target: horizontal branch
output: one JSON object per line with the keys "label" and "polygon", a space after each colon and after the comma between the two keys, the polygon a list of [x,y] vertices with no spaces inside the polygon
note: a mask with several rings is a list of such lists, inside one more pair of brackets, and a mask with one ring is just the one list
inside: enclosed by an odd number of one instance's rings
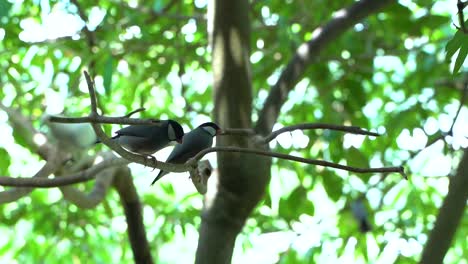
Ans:
{"label": "horizontal branch", "polygon": [[338,164],[331,162],[320,160],[308,159],[285,154],[266,151],[254,149],[241,148],[237,147],[213,147],[204,150],[200,152],[191,159],[186,163],[190,164],[199,160],[205,155],[212,152],[227,152],[246,153],[277,158],[282,159],[295,161],[308,164],[334,168],[347,171],[358,173],[390,173],[392,172],[401,174],[406,180],[407,177],[402,166],[394,167],[368,168],[359,168]]}
{"label": "horizontal branch", "polygon": [[[59,155],[59,154],[55,149],[51,148],[51,152],[47,155],[49,159],[46,162],[33,177],[27,179],[35,179],[35,180],[47,178],[50,175],[56,172],[59,167],[58,163],[59,165],[63,161],[63,157]],[[0,192],[0,204],[13,202],[29,194],[34,189],[30,188],[12,188],[7,190]],[[9,180],[10,179],[15,179],[17,178],[4,177],[0,177],[0,182],[5,179]]]}
{"label": "horizontal branch", "polygon": [[110,167],[117,166],[122,166],[127,165],[130,161],[120,158],[115,158],[113,159],[106,160],[88,169],[70,175],[57,178],[41,178],[33,177],[35,178],[7,177],[0,177],[0,185],[3,186],[26,187],[35,187],[50,188],[63,186],[78,183],[84,182],[95,178],[96,174],[105,169]]}
{"label": "horizontal branch", "polygon": [[[140,125],[148,125],[160,123],[161,121],[153,119],[147,119],[131,118],[127,115],[120,117],[111,117],[96,115],[98,116],[76,117],[70,117],[50,116],[49,119],[51,122],[64,123],[86,123],[117,124]],[[131,115],[133,113],[137,110],[130,112]]]}
{"label": "horizontal branch", "polygon": [[[313,165],[328,167],[358,173],[400,173],[406,180],[407,177],[402,166],[394,167],[368,168],[358,168],[354,167],[321,160],[308,159],[285,154],[253,149],[234,147],[211,147],[200,152],[184,164],[168,164],[177,167],[173,172],[185,172],[190,170],[196,166],[197,162],[203,158],[207,154],[213,152],[228,152],[245,153],[278,158],[281,159],[290,160]],[[132,161],[122,158],[112,158],[104,161],[86,170],[67,176],[52,179],[48,178],[24,178],[0,177],[0,185],[3,186],[28,187],[41,187],[46,188],[59,187],[72,184],[84,182],[95,178],[96,174],[107,168],[115,166],[124,166]]]}
{"label": "horizontal branch", "polygon": [[[74,186],[69,185],[63,186],[59,188],[63,195],[64,199],[82,209],[90,209],[95,207],[99,205],[105,197],[116,175],[118,170],[122,168],[122,166],[119,167],[115,166],[103,170],[96,174],[94,178],[93,186],[92,190],[82,190]],[[70,170],[70,172],[75,172],[78,170],[82,170],[85,168],[78,168],[86,164],[88,169],[94,162],[96,157],[88,159],[79,166],[77,165],[76,170]],[[102,152],[99,156],[105,160],[114,159],[115,155],[111,152]],[[63,176],[63,174],[59,174],[55,176],[59,178]]]}
{"label": "horizontal branch", "polygon": [[[286,132],[290,132],[296,130],[302,130],[323,129],[339,131],[355,134],[365,135],[377,137],[381,135],[379,133],[373,132],[368,131],[356,126],[347,126],[331,124],[319,123],[304,123],[283,127],[270,133],[270,134],[264,137],[259,138],[256,143],[263,144],[267,144],[273,140],[281,134]],[[231,128],[227,128],[229,129],[224,129],[222,135],[229,135],[252,136],[257,135],[253,129]]]}
{"label": "horizontal branch", "polygon": [[332,130],[341,131],[354,134],[366,135],[371,136],[376,136],[374,137],[380,136],[380,134],[373,132],[368,131],[356,126],[346,126],[330,124],[318,123],[305,123],[284,127],[272,132],[267,136],[263,138],[264,144],[268,143],[274,139],[281,134],[286,132],[290,132],[296,130],[302,130],[321,129],[325,129]]}

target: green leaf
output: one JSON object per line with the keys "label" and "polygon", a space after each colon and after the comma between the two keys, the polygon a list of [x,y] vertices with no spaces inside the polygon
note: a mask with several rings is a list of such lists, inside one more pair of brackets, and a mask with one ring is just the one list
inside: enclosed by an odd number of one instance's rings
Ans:
{"label": "green leaf", "polygon": [[172,198],[175,198],[175,191],[172,185],[170,184],[161,184],[163,191],[164,189],[165,194]]}
{"label": "green leaf", "polygon": [[4,17],[7,17],[9,13],[10,9],[12,5],[13,4],[6,0],[0,0],[0,19]]}
{"label": "green leaf", "polygon": [[350,166],[362,168],[367,168],[368,166],[368,160],[367,158],[360,150],[353,147],[351,147],[348,151],[348,163]]}
{"label": "green leaf", "polygon": [[0,175],[7,175],[8,173],[8,169],[11,163],[11,159],[9,154],[4,148],[0,148]]}
{"label": "green leaf", "polygon": [[103,79],[103,83],[106,95],[108,95],[109,96],[111,91],[112,77],[115,65],[114,64],[114,58],[111,56],[109,56],[106,61],[104,66]]}
{"label": "green leaf", "polygon": [[[464,34],[461,30],[458,30],[457,32],[451,40],[449,40],[445,48],[446,52],[446,57],[449,61],[452,57],[458,50],[468,46],[468,34]],[[461,50],[456,61],[457,66],[455,67],[453,72],[456,73],[461,66],[463,62],[463,61],[466,57],[466,53],[465,52],[465,56],[460,56]]]}
{"label": "green leaf", "polygon": [[435,15],[434,15],[430,14],[432,15],[427,15],[420,18],[414,22],[411,30],[409,31],[414,34],[418,33],[421,34],[419,30],[423,27],[433,30],[438,28],[449,22],[449,18],[447,16]]}
{"label": "green leaf", "polygon": [[338,201],[342,194],[343,184],[343,180],[335,174],[331,172],[327,171],[323,171],[322,174],[323,175],[322,179],[322,183],[325,190],[330,198],[334,201]]}
{"label": "green leaf", "polygon": [[163,11],[164,7],[165,7],[164,2],[164,1],[159,0],[155,0],[153,3],[153,11],[157,13]]}
{"label": "green leaf", "polygon": [[289,221],[296,219],[302,214],[306,214],[313,215],[314,213],[314,206],[312,202],[308,200],[307,195],[307,190],[302,186],[298,186],[289,196],[287,199],[281,199],[279,205],[279,214],[284,218]]}
{"label": "green leaf", "polygon": [[467,42],[463,43],[461,47],[455,62],[453,72],[455,74],[459,71],[465,60],[467,56],[468,52],[468,39],[467,37]]}

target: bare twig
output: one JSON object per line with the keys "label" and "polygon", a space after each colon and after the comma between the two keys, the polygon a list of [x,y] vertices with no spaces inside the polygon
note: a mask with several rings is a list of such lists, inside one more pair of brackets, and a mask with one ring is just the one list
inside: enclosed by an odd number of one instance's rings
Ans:
{"label": "bare twig", "polygon": [[195,163],[199,160],[205,155],[212,152],[228,152],[247,153],[264,156],[280,158],[281,159],[290,160],[308,164],[334,168],[357,173],[387,173],[392,172],[399,173],[406,179],[407,177],[402,166],[394,167],[370,168],[358,168],[350,166],[343,165],[321,160],[308,159],[280,153],[266,151],[255,149],[251,149],[235,147],[213,147],[204,150],[200,152],[187,162],[187,164]]}
{"label": "bare twig", "polygon": [[84,73],[87,84],[90,97],[91,105],[91,111],[90,116],[98,116],[97,107],[97,100],[95,90],[94,82],[91,78],[87,71],[84,71]]}
{"label": "bare twig", "polygon": [[[33,177],[27,179],[34,180],[39,180],[44,179],[55,172],[59,168],[59,164],[64,160],[55,149],[51,149],[50,153],[47,155],[49,159],[46,163]],[[14,188],[0,192],[0,204],[13,202],[29,194],[33,189],[31,188]],[[18,178],[0,177],[0,184],[4,179],[14,181]],[[15,186],[21,187],[21,185],[10,185]]]}
{"label": "bare twig", "polygon": [[86,170],[75,173],[74,174],[57,178],[39,178],[35,177],[31,178],[0,177],[0,185],[3,186],[28,187],[35,187],[50,188],[64,186],[72,184],[84,182],[95,178],[96,174],[105,169],[116,166],[123,166],[128,164],[130,162],[128,160],[120,158],[115,158],[113,159],[106,160]]}
{"label": "bare twig", "polygon": [[468,29],[466,28],[464,16],[463,11],[466,6],[468,6],[468,1],[462,2],[464,1],[458,0],[457,3],[457,5],[458,13],[457,13],[460,26],[454,25],[457,29],[462,31],[463,33],[468,34]]}
{"label": "bare twig", "polygon": [[124,117],[128,118],[132,116],[133,114],[147,110],[143,107],[140,108],[136,109],[130,112],[126,115]]}
{"label": "bare twig", "polygon": [[459,106],[455,115],[453,119],[453,121],[449,131],[449,134],[452,135],[453,131],[453,129],[457,120],[461,110],[465,102],[468,90],[468,80],[465,80],[464,85],[463,91],[461,92],[461,96],[459,102]]}
{"label": "bare twig", "polygon": [[[96,52],[97,43],[96,32],[94,31],[89,30],[88,26],[86,25],[89,20],[81,6],[78,2],[78,0],[70,0],[71,3],[75,5],[77,9],[78,15],[84,22],[85,23],[85,27],[83,29],[86,39],[85,39],[87,43],[88,49],[91,54],[95,54]],[[92,57],[89,64],[89,68],[92,74],[96,74],[96,59],[93,55]]]}
{"label": "bare twig", "polygon": [[160,120],[150,119],[146,119],[132,118],[128,117],[130,113],[126,115],[121,117],[96,116],[80,117],[68,117],[54,116],[50,116],[50,121],[60,123],[85,123],[118,124],[141,125],[149,125],[156,124],[161,122]]}
{"label": "bare twig", "polygon": [[[89,30],[87,26],[86,25],[83,29],[83,30],[85,33],[88,43],[90,50],[96,45],[96,40],[95,33]],[[71,4],[72,3],[76,6],[79,17],[85,22],[85,25],[88,21],[88,19],[85,13],[81,7],[78,2],[78,0],[70,0]]]}
{"label": "bare twig", "polygon": [[[177,172],[183,172],[195,169],[199,160],[208,153],[215,152],[230,152],[245,153],[271,157],[295,161],[308,164],[334,168],[357,173],[392,173],[390,172],[400,173],[406,180],[407,177],[402,166],[396,167],[368,168],[358,168],[350,166],[338,164],[321,160],[308,159],[285,154],[253,149],[234,147],[211,147],[200,152],[184,164],[167,164],[168,171]],[[86,181],[93,179],[97,173],[107,168],[114,166],[121,166],[126,165],[134,160],[129,160],[121,158],[115,158],[104,161],[84,171],[67,176],[53,179],[43,178],[22,178],[0,177],[0,185],[5,186],[30,187],[42,187],[47,188],[63,186]],[[157,165],[166,164],[162,162],[158,162]]]}
{"label": "bare twig", "polygon": [[[88,209],[93,208],[100,204],[105,197],[116,175],[118,170],[123,167],[114,166],[103,170],[95,175],[95,180],[91,191],[85,191],[70,185],[59,187],[64,199],[72,203],[78,207],[84,209]],[[104,152],[101,156],[106,160],[115,158],[112,152]],[[58,178],[63,176],[63,173],[59,174],[55,174]],[[91,162],[86,169],[93,165]],[[70,170],[70,172],[75,172],[78,170]],[[96,159],[90,159],[90,161],[94,161]],[[79,170],[83,170],[83,168],[77,168]]]}
{"label": "bare twig", "polygon": [[[274,131],[268,135],[259,139],[257,143],[266,144],[270,142],[282,133],[289,132],[296,130],[324,129],[340,131],[346,132],[354,134],[366,135],[375,137],[380,136],[380,134],[373,132],[368,131],[356,126],[345,126],[332,124],[318,123],[303,123],[298,125],[287,126]],[[227,128],[229,129],[224,129],[222,135],[231,135],[252,136],[256,135],[254,129],[231,128]]]}
{"label": "bare twig", "polygon": [[446,133],[440,132],[440,134],[425,144],[424,148],[411,153],[408,159],[402,164],[406,164],[406,163],[414,158],[425,149],[429,148],[431,146],[440,140],[444,140],[447,135],[448,135],[452,136],[454,127],[457,121],[462,108],[465,103],[468,91],[468,80],[464,80],[464,87],[461,93],[459,102],[459,106],[454,117],[450,128],[448,132]]}
{"label": "bare twig", "polygon": [[270,133],[270,135],[266,136],[263,140],[265,144],[268,143],[274,139],[279,135],[283,133],[298,130],[321,129],[325,129],[341,131],[356,134],[372,136],[380,136],[380,134],[373,132],[368,131],[356,126],[346,126],[330,124],[316,123],[305,123],[284,127]]}

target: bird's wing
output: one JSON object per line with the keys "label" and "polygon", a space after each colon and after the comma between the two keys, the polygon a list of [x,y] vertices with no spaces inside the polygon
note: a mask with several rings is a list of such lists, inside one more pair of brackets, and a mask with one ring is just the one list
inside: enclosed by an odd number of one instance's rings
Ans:
{"label": "bird's wing", "polygon": [[189,159],[194,156],[203,149],[211,147],[213,140],[212,136],[207,133],[201,129],[197,129],[192,131],[184,136],[183,143],[175,146],[175,147],[169,156],[166,162],[175,163],[185,163]]}
{"label": "bird's wing", "polygon": [[161,129],[164,127],[162,125],[158,124],[154,125],[134,125],[125,127],[115,132],[116,134],[120,136],[122,135],[126,136],[143,137],[148,137],[148,134],[151,134],[155,132],[148,133],[149,130],[153,131],[156,130]]}
{"label": "bird's wing", "polygon": [[[167,159],[166,162],[177,164],[185,163],[188,160],[194,156],[203,149],[211,147],[213,140],[212,136],[200,129],[195,129],[184,136],[184,140],[182,144],[177,144]],[[169,172],[161,170],[151,184],[152,185],[161,178]]]}

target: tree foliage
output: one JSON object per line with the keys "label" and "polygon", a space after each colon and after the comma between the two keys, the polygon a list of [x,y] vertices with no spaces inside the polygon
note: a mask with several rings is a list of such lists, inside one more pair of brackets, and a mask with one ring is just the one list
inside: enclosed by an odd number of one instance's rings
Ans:
{"label": "tree foliage", "polygon": [[[275,151],[312,159],[320,159],[357,167],[405,166],[410,179],[406,182],[397,174],[358,174],[278,159],[272,160],[270,181],[265,194],[237,237],[233,263],[331,263],[341,260],[353,263],[381,262],[396,263],[414,263],[418,262],[448,191],[449,182],[455,175],[464,148],[468,145],[466,127],[468,112],[466,108],[468,35],[452,25],[459,11],[453,1],[389,1],[380,9],[366,13],[363,5],[357,22],[331,30],[324,46],[312,46],[319,50],[311,60],[300,61],[304,71],[297,77],[279,110],[273,129],[306,122],[359,126],[380,133],[381,137],[367,137],[326,130],[298,130],[281,135],[268,146]],[[209,7],[206,1],[143,0],[139,1],[27,1],[23,3],[0,0],[0,99],[3,106],[28,119],[21,124],[40,129],[42,114],[63,112],[68,116],[84,116],[90,113],[90,100],[82,70],[88,70],[95,79],[99,108],[105,115],[120,116],[140,107],[148,109],[138,114],[143,118],[176,119],[188,130],[219,115],[213,97],[213,58],[210,38],[213,28],[208,19]],[[46,189],[36,188],[29,195],[0,205],[0,230],[4,235],[0,242],[0,260],[7,262],[86,263],[129,263],[133,261],[124,209],[119,199],[120,190],[109,189],[102,201],[92,209],[80,208],[57,188]],[[346,15],[345,8],[355,5],[355,1],[258,1],[249,1],[249,36],[250,80],[252,100],[251,118],[255,127],[272,88],[304,45],[311,42],[334,21]],[[144,225],[153,260],[157,263],[186,263],[194,260],[203,201],[186,177],[178,174],[169,175],[156,186],[148,186],[156,172],[133,163],[130,168],[142,210]],[[43,157],[33,145],[24,128],[13,122],[11,114],[4,109],[0,113],[0,176],[31,177],[45,164]],[[445,259],[448,264],[468,256],[468,218],[465,210]],[[351,204],[362,198],[372,227],[372,232],[362,234],[351,210]],[[72,186],[85,193],[91,193],[96,186],[95,180]],[[4,187],[0,196],[10,191],[18,194],[27,190]],[[105,148],[96,145],[89,154],[94,155]],[[119,126],[104,125],[108,135]],[[232,108],[237,98],[224,98]],[[255,172],[257,163],[249,162],[249,168]]]}

